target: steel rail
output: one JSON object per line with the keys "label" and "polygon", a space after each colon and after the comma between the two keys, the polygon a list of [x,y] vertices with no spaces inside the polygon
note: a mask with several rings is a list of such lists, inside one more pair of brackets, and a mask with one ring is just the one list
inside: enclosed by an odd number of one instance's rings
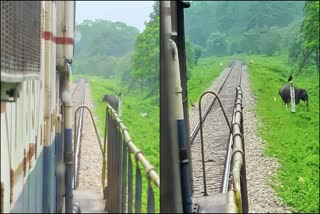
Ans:
{"label": "steel rail", "polygon": [[79,82],[78,82],[73,90],[72,95],[72,97],[80,84],[79,83]]}
{"label": "steel rail", "polygon": [[[76,126],[74,129],[74,173],[74,177],[73,184],[75,190],[78,186],[79,184],[78,165],[79,167],[80,152],[81,136],[83,124],[83,116],[84,110],[82,107],[79,114],[79,119],[78,123],[76,123],[76,119],[74,125]],[[82,90],[83,90],[81,98],[81,102],[80,106],[83,106],[85,103],[86,96],[85,89],[85,83],[78,83],[76,86],[76,87],[73,92],[74,95],[74,93],[80,84],[82,85]],[[77,114],[77,110],[75,113],[75,118]]]}
{"label": "steel rail", "polygon": [[[214,97],[214,98],[208,106],[205,111],[201,119],[202,121],[202,123],[204,123],[208,115],[214,104],[216,100],[216,97]],[[192,145],[200,129],[200,121],[199,121],[196,126],[192,131],[190,137],[190,142]],[[226,82],[226,81],[229,77],[231,72],[236,64],[236,63],[234,60],[233,63],[226,77],[220,86],[218,91],[217,94],[218,95],[219,95],[223,88]]]}

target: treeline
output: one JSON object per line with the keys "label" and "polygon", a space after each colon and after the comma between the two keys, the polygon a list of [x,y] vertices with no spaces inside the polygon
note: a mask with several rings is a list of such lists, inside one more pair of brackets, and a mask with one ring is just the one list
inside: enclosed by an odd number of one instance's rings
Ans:
{"label": "treeline", "polygon": [[128,72],[130,62],[137,36],[139,33],[138,29],[121,22],[113,22],[105,20],[86,20],[75,27],[75,51],[73,67],[74,71],[80,73],[86,73],[98,76],[110,77],[124,74]]}
{"label": "treeline", "polygon": [[272,55],[284,48],[288,48],[288,39],[283,37],[283,33],[290,31],[298,31],[299,25],[299,21],[301,22],[303,14],[303,2],[272,2],[268,1],[258,2],[248,2],[214,1],[212,2],[193,2],[190,8],[186,10],[186,37],[193,43],[199,45],[203,48],[203,56],[218,55],[216,56],[230,55],[238,53],[248,53]]}
{"label": "treeline", "polygon": [[255,54],[261,54],[269,56],[280,54],[287,54],[290,61],[295,62],[299,66],[299,70],[309,63],[315,63],[319,69],[319,58],[319,1],[278,1],[274,2],[270,1],[256,1],[252,2],[232,1],[219,1],[207,2],[193,1],[190,8],[185,11],[185,21],[186,37],[192,44],[190,45],[204,56],[222,56],[242,53]]}

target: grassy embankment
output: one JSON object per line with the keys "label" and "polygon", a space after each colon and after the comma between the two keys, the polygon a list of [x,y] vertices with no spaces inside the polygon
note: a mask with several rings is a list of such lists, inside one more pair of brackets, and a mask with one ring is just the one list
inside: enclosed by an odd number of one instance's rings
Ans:
{"label": "grassy embankment", "polygon": [[[137,92],[133,92],[127,93],[126,91],[122,91],[123,103],[121,120],[122,119],[127,127],[134,144],[143,152],[146,158],[156,169],[159,175],[160,166],[159,155],[160,148],[159,141],[160,143],[159,134],[159,105],[155,103],[155,98],[145,99]],[[74,75],[74,80],[81,76],[89,81],[93,101],[95,104],[95,114],[97,121],[96,121],[102,141],[104,137],[104,133],[105,103],[101,102],[102,98],[104,94],[111,94],[115,95],[119,93],[120,89],[119,85],[116,81],[105,79],[102,77],[98,77],[90,75]],[[142,212],[146,212],[147,203],[147,180],[143,178],[142,210]],[[160,199],[158,190],[154,187],[155,193],[155,202],[156,212],[159,212],[159,203]],[[145,173],[140,164],[142,176],[144,177]],[[145,117],[140,116],[141,113],[148,113]],[[135,167],[134,158],[132,155],[132,160]],[[135,176],[135,168],[133,169],[133,176]]]}
{"label": "grassy embankment", "polygon": [[[234,57],[244,59],[247,63],[249,67],[250,81],[252,91],[257,98],[256,107],[256,113],[260,120],[259,128],[259,132],[266,143],[266,155],[277,158],[281,166],[277,174],[273,178],[273,183],[271,184],[281,198],[297,212],[319,212],[319,75],[316,71],[315,67],[306,69],[301,75],[294,73],[294,81],[296,86],[307,90],[309,95],[309,112],[303,101],[296,106],[296,113],[291,113],[291,109],[285,107],[278,93],[280,87],[285,84],[291,71],[291,67],[287,62],[285,57],[275,57],[253,56],[239,55]],[[220,59],[212,57],[201,60],[199,64],[192,69],[192,77],[189,83],[189,96],[195,102],[199,97],[203,90],[207,89],[222,69],[218,66]],[[223,59],[227,61],[230,56]],[[252,59],[254,63],[248,63]]]}
{"label": "grassy embankment", "polygon": [[[309,111],[303,101],[296,106],[296,113],[291,113],[291,108],[286,108],[278,93],[280,87],[287,83],[287,79],[291,71],[292,67],[286,63],[286,58],[276,57],[249,56],[244,58],[248,63],[252,58],[255,63],[249,65],[249,69],[251,87],[257,99],[256,111],[261,123],[258,127],[262,137],[266,142],[266,153],[272,157],[276,157],[281,165],[279,172],[274,177],[273,187],[289,206],[293,207],[295,212],[319,212],[319,74],[314,67],[309,68],[299,75],[294,72],[294,83],[299,88],[304,88],[308,91],[309,99]],[[273,101],[275,96],[278,101]]]}

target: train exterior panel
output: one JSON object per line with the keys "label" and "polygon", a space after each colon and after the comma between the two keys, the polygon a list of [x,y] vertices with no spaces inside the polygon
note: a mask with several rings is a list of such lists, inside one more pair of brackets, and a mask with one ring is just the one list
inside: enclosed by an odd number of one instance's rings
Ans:
{"label": "train exterior panel", "polygon": [[[0,116],[1,122],[1,212],[54,212],[62,210],[62,201],[65,189],[64,181],[65,171],[63,154],[64,150],[63,133],[63,122],[65,117],[63,113],[62,94],[67,92],[63,87],[63,78],[66,71],[60,68],[66,63],[66,59],[71,63],[73,54],[74,8],[74,1],[35,1],[31,2],[1,1],[1,112]],[[68,33],[61,34],[61,29]],[[27,26],[24,30],[22,26]]]}

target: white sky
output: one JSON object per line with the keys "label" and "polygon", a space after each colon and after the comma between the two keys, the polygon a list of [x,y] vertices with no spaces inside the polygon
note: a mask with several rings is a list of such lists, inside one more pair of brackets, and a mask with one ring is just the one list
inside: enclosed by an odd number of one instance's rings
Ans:
{"label": "white sky", "polygon": [[94,20],[95,19],[103,19],[113,21],[118,21],[123,22],[130,26],[133,26],[138,28],[141,33],[144,29],[144,22],[149,20],[149,15],[152,11],[152,6],[154,3],[154,1],[76,1],[76,23],[78,24],[82,22],[83,20],[88,19]]}

